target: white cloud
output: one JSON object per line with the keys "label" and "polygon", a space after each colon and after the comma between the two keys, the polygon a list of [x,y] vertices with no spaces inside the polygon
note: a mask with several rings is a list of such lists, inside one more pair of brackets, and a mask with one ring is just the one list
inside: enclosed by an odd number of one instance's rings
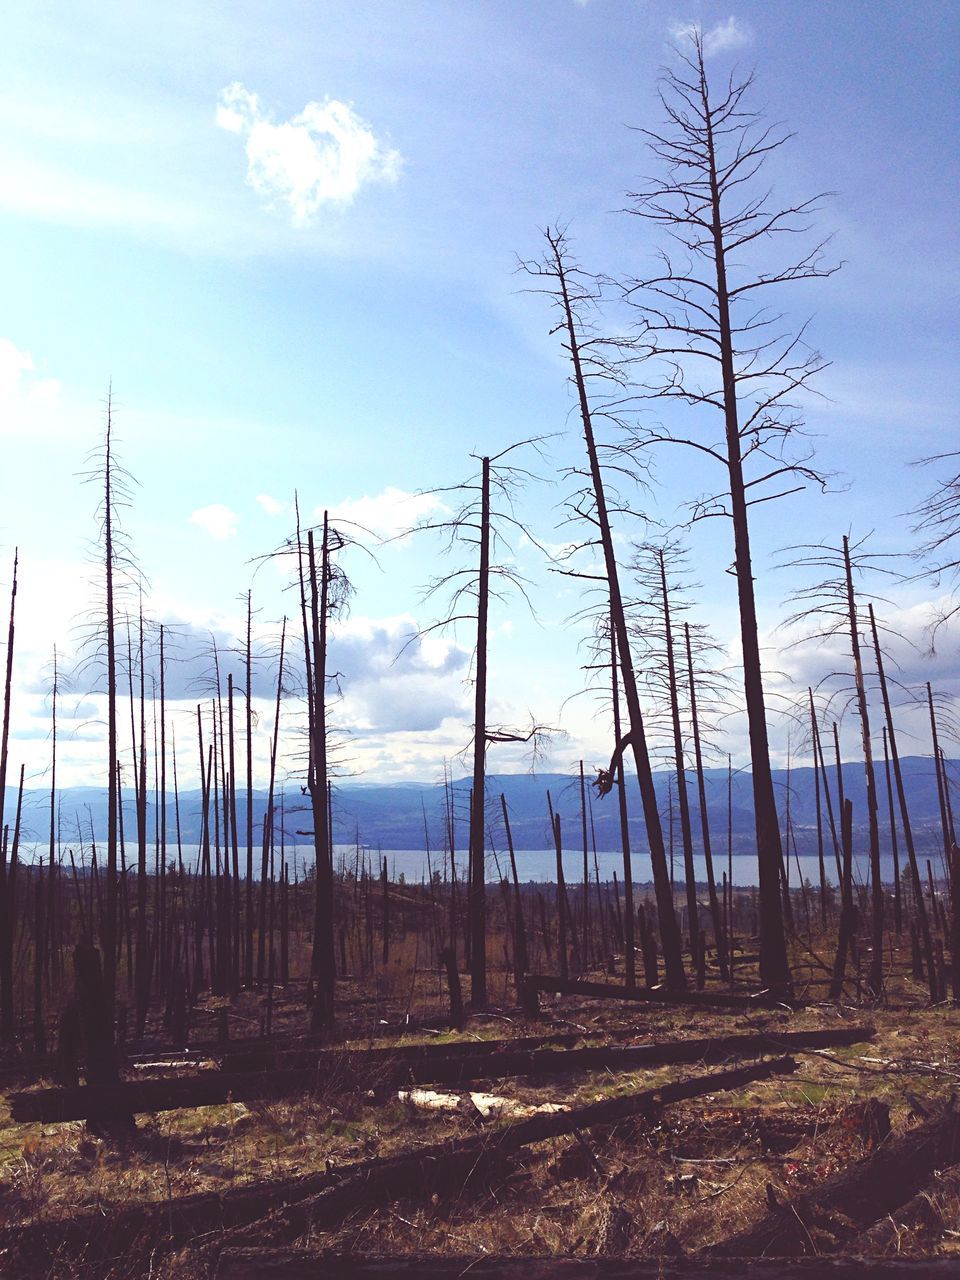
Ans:
{"label": "white cloud", "polygon": [[0,412],[2,416],[1,432],[8,433],[13,431],[34,433],[54,425],[60,394],[60,385],[57,380],[41,376],[38,372],[33,357],[19,348],[8,338],[0,337]]}
{"label": "white cloud", "polygon": [[194,524],[203,529],[209,536],[219,541],[226,541],[236,535],[239,516],[224,504],[211,504],[193,511],[189,518],[190,523]]}
{"label": "white cloud", "polygon": [[708,31],[704,33],[699,23],[691,22],[676,25],[671,28],[671,36],[678,41],[693,37],[698,32],[702,33],[704,53],[708,56],[744,47],[753,43],[753,33],[748,27],[739,23],[732,14],[723,22],[717,24]]}
{"label": "white cloud", "polygon": [[329,661],[343,676],[344,700],[337,713],[355,735],[437,731],[447,720],[458,720],[468,714],[468,700],[464,693],[463,678],[469,663],[469,652],[448,639],[435,635],[419,638],[415,620],[408,615],[380,618],[357,617],[346,620],[333,631],[330,642]]}
{"label": "white cloud", "polygon": [[223,128],[244,138],[248,163],[247,182],[270,206],[288,205],[294,226],[308,226],[322,206],[330,204],[350,204],[362,186],[375,181],[395,182],[400,172],[401,153],[383,146],[367,123],[347,104],[327,97],[323,102],[308,102],[300,113],[281,123],[274,123],[262,107],[258,96],[236,81],[221,92],[216,113],[217,123]]}
{"label": "white cloud", "polygon": [[[331,519],[352,522],[383,538],[396,537],[426,518],[449,514],[449,508],[435,495],[427,493],[412,493],[388,485],[380,494],[355,499],[349,498],[338,504],[331,514]],[[314,513],[318,518],[323,516],[321,508]]]}
{"label": "white cloud", "polygon": [[262,494],[257,496],[256,500],[267,515],[274,517],[284,513],[288,508],[288,504],[280,501],[269,495]]}

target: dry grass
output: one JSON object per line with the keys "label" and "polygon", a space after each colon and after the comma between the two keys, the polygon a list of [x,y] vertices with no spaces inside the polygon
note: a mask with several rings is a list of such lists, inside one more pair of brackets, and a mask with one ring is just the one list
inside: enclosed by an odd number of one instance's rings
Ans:
{"label": "dry grass", "polygon": [[[628,1256],[698,1250],[740,1231],[765,1210],[769,1186],[782,1199],[813,1185],[867,1152],[870,1140],[834,1120],[837,1107],[875,1096],[889,1105],[894,1126],[907,1124],[925,1102],[960,1081],[960,1010],[923,1008],[913,980],[902,977],[890,985],[893,1004],[915,998],[913,1010],[820,1006],[792,1014],[758,1011],[747,1016],[559,998],[546,1013],[560,1030],[629,1030],[638,1041],[762,1030],[767,1033],[871,1020],[878,1029],[874,1042],[828,1052],[800,1054],[797,1074],[668,1110],[657,1125],[638,1120],[532,1147],[477,1187],[361,1213],[323,1240],[324,1246],[378,1253],[409,1252],[619,1254]],[[0,1115],[0,1215],[6,1224],[54,1221],[86,1208],[102,1211],[108,1233],[111,1209],[311,1173],[473,1132],[462,1114],[416,1112],[397,1101],[375,1102],[363,1087],[340,1081],[319,1094],[264,1104],[237,1104],[162,1113],[145,1120],[128,1140],[98,1138],[81,1124],[13,1126]],[[442,1011],[444,1000],[435,974],[415,971],[409,938],[376,982],[344,985],[343,1043],[383,1043],[385,1021],[400,1027],[408,1012],[421,1020]],[[960,1241],[960,1179],[946,1178],[912,1209],[910,1222],[878,1224],[866,1239],[876,1254],[956,1252]],[[523,1079],[489,1083],[497,1093],[528,1103],[552,1101],[577,1105],[654,1086],[699,1069],[686,1066],[628,1073],[597,1072],[534,1084]],[[161,1240],[151,1240],[140,1253],[117,1241],[127,1260],[99,1270],[115,1278],[142,1275],[146,1256],[153,1276],[188,1275],[195,1264],[188,1256],[166,1257]],[[757,1106],[823,1120],[818,1130],[787,1146],[766,1143],[749,1116]],[[468,1036],[482,1038],[542,1033],[544,1024],[527,1024],[506,1004],[503,1013],[470,1021]],[[304,1022],[299,991],[279,998],[274,1013],[276,1028],[290,1033]],[[247,994],[234,1007],[237,1028],[259,1021],[259,998]],[[93,1274],[66,1258],[44,1275]],[[424,1039],[413,1030],[389,1043]]]}

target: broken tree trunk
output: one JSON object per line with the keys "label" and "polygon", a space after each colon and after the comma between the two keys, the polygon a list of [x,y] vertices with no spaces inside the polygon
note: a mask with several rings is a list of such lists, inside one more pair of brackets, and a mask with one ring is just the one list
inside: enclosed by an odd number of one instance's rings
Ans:
{"label": "broken tree trunk", "polygon": [[920,1127],[887,1139],[870,1157],[820,1183],[813,1192],[803,1194],[771,1210],[754,1226],[728,1239],[711,1251],[714,1256],[736,1257],[805,1255],[811,1252],[829,1252],[829,1243],[822,1228],[827,1227],[836,1247],[855,1234],[903,1204],[932,1178],[934,1171],[955,1164],[960,1158],[960,1111],[952,1098],[938,1113]]}

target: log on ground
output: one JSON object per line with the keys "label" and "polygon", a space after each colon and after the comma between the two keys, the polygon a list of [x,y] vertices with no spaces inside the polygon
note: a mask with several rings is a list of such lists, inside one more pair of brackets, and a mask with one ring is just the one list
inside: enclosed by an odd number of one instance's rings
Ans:
{"label": "log on ground", "polygon": [[796,1071],[796,1061],[785,1057],[669,1083],[659,1088],[605,1100],[563,1112],[537,1115],[498,1130],[453,1143],[437,1144],[341,1172],[341,1182],[281,1210],[268,1219],[226,1234],[213,1244],[214,1249],[243,1244],[290,1241],[310,1230],[331,1230],[352,1213],[413,1196],[458,1194],[466,1185],[527,1145],[631,1118],[656,1114],[668,1104],[725,1090]]}
{"label": "log on ground", "polygon": [[323,1253],[302,1249],[250,1249],[224,1249],[216,1270],[217,1280],[249,1280],[276,1277],[280,1280],[461,1280],[464,1276],[474,1280],[821,1280],[954,1280],[957,1262],[950,1258],[924,1259],[760,1259],[696,1260],[510,1256],[434,1256],[365,1257],[354,1254]]}
{"label": "log on ground", "polygon": [[715,1247],[709,1252],[715,1257],[787,1256],[826,1252],[838,1248],[868,1226],[905,1203],[931,1179],[935,1170],[948,1167],[960,1161],[960,1111],[953,1097],[932,1118],[918,1128],[890,1136],[870,1156],[821,1183],[816,1190],[793,1198],[766,1213],[758,1223]]}
{"label": "log on ground", "polygon": [[329,1054],[295,1069],[236,1072],[206,1072],[190,1076],[123,1082],[109,1088],[82,1086],[24,1091],[10,1094],[11,1114],[16,1121],[52,1123],[80,1119],[105,1119],[119,1113],[130,1114],[278,1098],[304,1092],[378,1086],[391,1089],[408,1085],[455,1084],[514,1076],[538,1077],[590,1070],[630,1072],[651,1066],[718,1061],[785,1050],[829,1048],[864,1041],[875,1035],[872,1026],[828,1030],[746,1035],[669,1041],[661,1044],[557,1050],[506,1051],[423,1060],[403,1060],[379,1050]]}

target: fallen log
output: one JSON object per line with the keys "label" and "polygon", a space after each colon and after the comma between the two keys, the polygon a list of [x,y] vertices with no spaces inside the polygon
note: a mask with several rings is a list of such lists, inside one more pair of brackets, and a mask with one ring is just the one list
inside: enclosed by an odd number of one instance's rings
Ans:
{"label": "fallen log", "polygon": [[922,1237],[924,1245],[938,1241],[953,1218],[952,1207],[960,1196],[960,1163],[942,1171],[936,1171],[930,1182],[918,1193],[874,1224],[855,1241],[856,1252],[883,1255],[889,1252],[897,1253],[902,1249],[904,1232],[908,1232],[916,1238]]}
{"label": "fallen log", "polygon": [[866,1258],[765,1260],[750,1259],[712,1260],[629,1259],[604,1257],[464,1256],[432,1256],[366,1257],[353,1254],[335,1254],[303,1249],[224,1249],[216,1271],[217,1280],[253,1280],[277,1276],[285,1280],[463,1280],[602,1280],[819,1280],[944,1280],[954,1280],[957,1262],[952,1258],[871,1260]]}
{"label": "fallen log", "polygon": [[661,1044],[557,1050],[539,1049],[408,1060],[382,1049],[315,1056],[310,1066],[284,1070],[240,1072],[206,1072],[186,1077],[128,1081],[105,1089],[87,1085],[16,1092],[10,1095],[11,1114],[16,1121],[51,1123],[77,1119],[106,1119],[117,1113],[130,1114],[277,1098],[303,1092],[374,1087],[393,1089],[408,1084],[462,1084],[481,1079],[515,1076],[538,1077],[589,1070],[634,1071],[650,1066],[722,1061],[728,1058],[802,1048],[813,1049],[857,1043],[875,1035],[872,1026],[828,1030],[746,1035],[672,1041]]}
{"label": "fallen log", "polygon": [[673,991],[665,987],[641,987],[629,988],[616,984],[591,982],[544,975],[530,975],[524,982],[531,993],[551,993],[601,999],[622,1000],[641,1003],[665,1004],[709,1008],[741,1010],[761,1007],[800,1008],[803,1004],[793,1001],[787,1003],[763,991],[752,994],[740,994],[717,991]]}
{"label": "fallen log", "polygon": [[[463,1082],[483,1076],[533,1075],[584,1069],[630,1069],[630,1062],[639,1066],[721,1060],[756,1053],[846,1046],[870,1040],[875,1036],[875,1027],[867,1025],[839,1028],[778,1033],[758,1033],[678,1040],[622,1047],[602,1046],[556,1051],[544,1047],[551,1044],[571,1045],[591,1035],[573,1034],[442,1045],[432,1044],[314,1054],[283,1055],[277,1067],[325,1067],[340,1070],[346,1061],[351,1071],[361,1071],[368,1063],[411,1064],[408,1079],[414,1083]],[[230,1067],[236,1071],[254,1069],[230,1058]]]}
{"label": "fallen log", "polygon": [[469,1183],[484,1175],[525,1146],[627,1119],[656,1113],[671,1103],[733,1088],[797,1070],[795,1060],[785,1057],[671,1083],[638,1093],[605,1100],[567,1111],[536,1115],[492,1132],[450,1143],[437,1144],[370,1164],[342,1169],[340,1182],[248,1226],[227,1233],[210,1245],[214,1252],[227,1245],[262,1243],[264,1234],[272,1240],[296,1238],[309,1230],[331,1230],[353,1212],[414,1195],[457,1195]]}
{"label": "fallen log", "polygon": [[659,1125],[655,1136],[659,1148],[667,1150],[676,1159],[697,1158],[713,1154],[757,1148],[767,1152],[785,1153],[807,1138],[843,1131],[851,1138],[876,1144],[890,1134],[889,1107],[875,1098],[862,1103],[806,1105],[777,1103],[752,1107],[683,1108],[672,1111]]}
{"label": "fallen log", "polygon": [[231,1229],[258,1222],[273,1213],[295,1214],[299,1202],[347,1185],[376,1186],[386,1169],[399,1193],[417,1186],[410,1173],[422,1167],[435,1169],[445,1157],[462,1155],[460,1166],[465,1178],[481,1156],[500,1140],[502,1152],[565,1133],[644,1114],[657,1114],[665,1105],[793,1071],[797,1065],[787,1057],[728,1071],[712,1073],[622,1098],[610,1099],[573,1111],[535,1117],[479,1137],[425,1147],[392,1160],[372,1159],[339,1170],[253,1184],[220,1192],[86,1211],[72,1216],[0,1228],[0,1247],[9,1259],[21,1259],[35,1269],[51,1258],[75,1257],[86,1263],[132,1249],[137,1241],[162,1239],[165,1248],[174,1249],[204,1232],[224,1232],[223,1241],[231,1240]]}
{"label": "fallen log", "polygon": [[[945,1168],[960,1161],[960,1112],[953,1098],[922,1126],[886,1139],[870,1156],[826,1180],[815,1189],[773,1207],[754,1226],[726,1240],[709,1251],[714,1257],[785,1256],[830,1252],[885,1215],[893,1212],[926,1184],[937,1168]],[[776,1202],[776,1194],[771,1187],[767,1197]]]}
{"label": "fallen log", "polygon": [[218,1055],[223,1070],[237,1072],[284,1068],[294,1069],[321,1065],[325,1062],[341,1061],[346,1054],[357,1060],[404,1062],[440,1059],[465,1055],[476,1056],[513,1050],[526,1051],[551,1045],[572,1046],[579,1040],[603,1037],[605,1032],[593,1032],[560,1032],[535,1036],[453,1042],[426,1042],[404,1045],[387,1045],[362,1048],[318,1049],[304,1048],[278,1049],[271,1053],[262,1051],[246,1053],[229,1051]]}

